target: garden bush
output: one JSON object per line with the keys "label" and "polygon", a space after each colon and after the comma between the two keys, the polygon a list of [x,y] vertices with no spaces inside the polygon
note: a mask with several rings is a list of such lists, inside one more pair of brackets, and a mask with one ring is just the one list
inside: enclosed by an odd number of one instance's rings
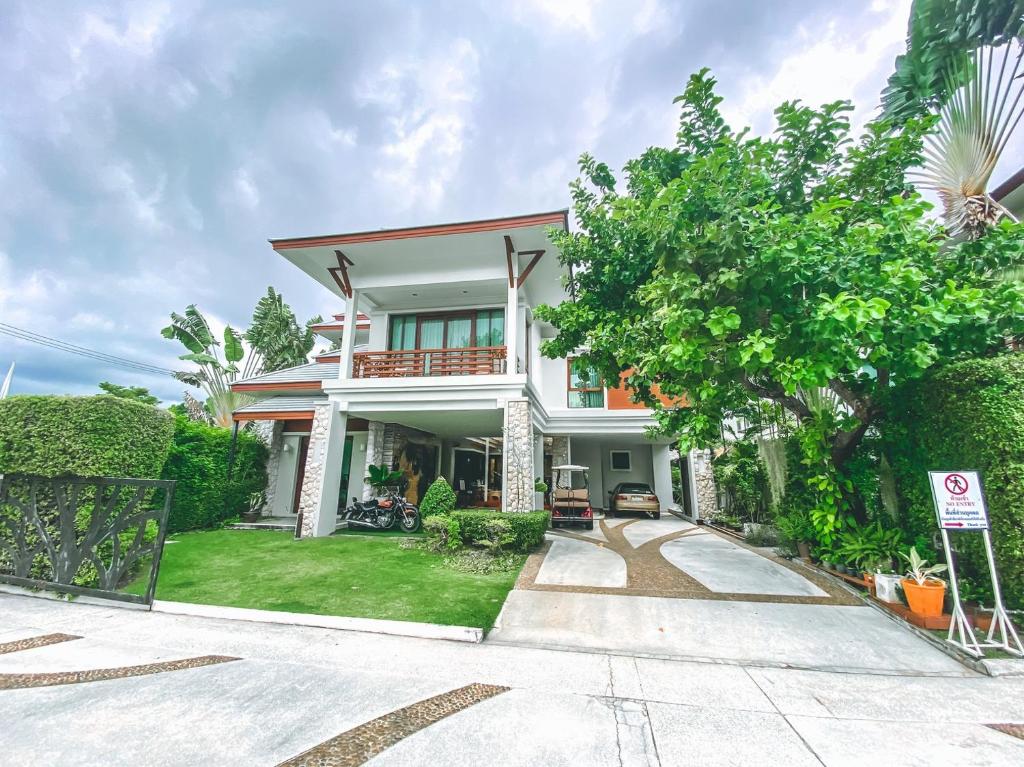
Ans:
{"label": "garden bush", "polygon": [[[1011,354],[954,363],[893,391],[893,416],[883,429],[885,444],[896,480],[901,527],[908,533],[909,543],[923,542],[930,550],[937,527],[927,472],[931,470],[977,469],[983,476],[989,509],[994,551],[1006,602],[1013,608],[1024,609],[1024,354]],[[971,595],[989,599],[987,566],[981,537],[979,533],[955,533],[950,536],[959,550],[958,565]]]}
{"label": "garden bush", "polygon": [[172,441],[175,420],[168,412],[149,405],[107,395],[78,397],[21,395],[0,401],[0,473],[24,473],[48,476],[74,475],[88,477],[103,476],[150,479],[159,478]]}
{"label": "garden bush", "polygon": [[752,440],[738,440],[728,444],[725,450],[712,460],[712,470],[717,488],[725,493],[728,501],[728,511],[742,521],[763,522],[768,521],[771,499],[767,470],[759,455],[756,442]]}
{"label": "garden bush", "polygon": [[506,520],[509,524],[508,536],[512,539],[502,545],[509,550],[521,553],[532,551],[542,544],[549,524],[549,513],[545,511],[536,511],[524,513],[511,513],[485,509],[464,509],[452,511],[449,516],[458,523],[463,543],[470,545],[491,539],[493,532],[489,525],[492,520]]}
{"label": "garden bush", "polygon": [[422,519],[438,514],[447,514],[453,511],[456,505],[456,496],[453,490],[444,478],[439,476],[428,488],[419,505],[419,509]]}
{"label": "garden bush", "polygon": [[462,547],[462,541],[458,522],[452,519],[448,514],[435,514],[423,520],[423,528],[427,535],[429,544],[434,551],[441,552],[453,551]]}
{"label": "garden bush", "polygon": [[164,468],[163,478],[177,480],[169,524],[170,532],[216,527],[225,520],[247,511],[250,493],[265,490],[267,449],[257,437],[246,432],[238,433],[232,478],[229,483],[227,475],[231,438],[231,430],[198,422],[179,416],[175,420],[173,443]]}

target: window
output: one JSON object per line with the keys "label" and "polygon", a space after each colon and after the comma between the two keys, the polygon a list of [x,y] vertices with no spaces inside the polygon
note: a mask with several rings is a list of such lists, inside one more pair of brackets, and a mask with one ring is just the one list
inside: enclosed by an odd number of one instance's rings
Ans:
{"label": "window", "polygon": [[597,371],[579,360],[571,358],[568,362],[568,408],[601,408],[604,404],[603,389]]}
{"label": "window", "polygon": [[444,313],[392,315],[388,342],[390,350],[437,349],[454,349],[472,347],[502,346],[504,342],[504,309],[488,309],[487,310]]}
{"label": "window", "polygon": [[610,471],[622,471],[626,472],[631,471],[631,452],[627,450],[612,450],[610,453]]}

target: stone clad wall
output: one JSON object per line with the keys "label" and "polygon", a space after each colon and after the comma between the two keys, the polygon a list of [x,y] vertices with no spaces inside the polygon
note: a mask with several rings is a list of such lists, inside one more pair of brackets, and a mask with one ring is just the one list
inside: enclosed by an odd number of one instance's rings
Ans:
{"label": "stone clad wall", "polygon": [[534,509],[534,438],[529,400],[508,400],[505,405],[503,464],[504,473],[503,492],[503,505],[505,510],[511,512],[528,512]]}
{"label": "stone clad wall", "polygon": [[327,403],[316,406],[309,440],[307,457],[298,511],[301,517],[300,537],[311,537],[315,535],[316,525],[320,510],[319,506],[324,472],[323,462],[326,451],[326,441],[330,422],[332,405]]}
{"label": "stone clad wall", "polygon": [[[385,424],[377,421],[370,421],[368,425],[366,452],[366,465],[380,465],[384,463]],[[363,486],[362,501],[370,500],[374,495],[373,487],[366,481]]]}
{"label": "stone clad wall", "polygon": [[718,496],[710,461],[710,454],[706,451],[695,451],[691,453],[693,460],[692,468],[696,490],[696,496],[697,516],[701,518],[714,515],[718,510]]}
{"label": "stone clad wall", "polygon": [[551,446],[552,466],[567,465],[569,462],[569,436],[555,436],[551,438],[552,442]]}

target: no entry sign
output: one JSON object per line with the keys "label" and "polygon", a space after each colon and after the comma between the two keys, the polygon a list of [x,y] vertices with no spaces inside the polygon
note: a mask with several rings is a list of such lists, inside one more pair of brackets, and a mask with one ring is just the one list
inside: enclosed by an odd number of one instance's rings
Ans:
{"label": "no entry sign", "polygon": [[976,471],[940,472],[931,471],[929,477],[940,528],[956,530],[989,530],[988,515],[980,478]]}

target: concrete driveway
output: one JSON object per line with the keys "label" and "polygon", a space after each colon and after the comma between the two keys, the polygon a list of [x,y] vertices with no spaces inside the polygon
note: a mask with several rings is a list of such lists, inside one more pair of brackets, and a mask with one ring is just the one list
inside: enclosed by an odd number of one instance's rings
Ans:
{"label": "concrete driveway", "polygon": [[559,530],[549,533],[547,549],[530,559],[487,642],[681,659],[706,659],[752,665],[879,673],[966,674],[964,667],[823,576],[760,549],[753,549],[671,515],[656,519],[604,519],[594,531]]}
{"label": "concrete driveway", "polygon": [[485,764],[500,767],[727,765],[1003,765],[1024,763],[1024,741],[1010,734],[1024,725],[1024,678],[852,674],[659,659],[628,655],[451,642],[145,612],[0,594],[0,763],[14,767],[55,764],[174,767],[196,764],[374,766]]}

